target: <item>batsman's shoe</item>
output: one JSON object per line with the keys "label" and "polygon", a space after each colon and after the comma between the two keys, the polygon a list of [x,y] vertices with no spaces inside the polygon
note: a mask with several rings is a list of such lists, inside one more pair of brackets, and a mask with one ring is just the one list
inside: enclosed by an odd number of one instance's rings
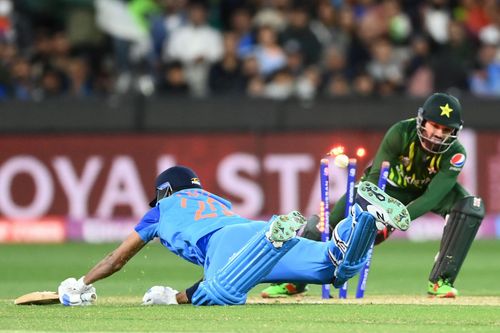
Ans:
{"label": "batsman's shoe", "polygon": [[367,211],[375,217],[377,221],[377,228],[380,230],[387,226],[390,226],[396,229],[404,231],[408,229],[411,219],[407,209],[400,201],[388,195],[378,187],[370,182],[364,181],[359,184],[357,194],[356,201],[364,211]]}
{"label": "batsman's shoe", "polygon": [[261,298],[283,298],[301,294],[305,294],[308,291],[307,284],[282,283],[280,284],[272,284],[261,292]]}
{"label": "batsman's shoe", "polygon": [[458,290],[455,288],[453,286],[448,280],[444,279],[440,279],[436,282],[433,282],[429,281],[428,286],[428,294],[439,298],[454,298],[459,295],[458,294]]}
{"label": "batsman's shoe", "polygon": [[288,214],[284,215],[280,215],[273,218],[269,229],[266,233],[267,239],[277,248],[281,247],[283,243],[295,237],[299,229],[306,223],[306,219],[298,211],[293,211]]}

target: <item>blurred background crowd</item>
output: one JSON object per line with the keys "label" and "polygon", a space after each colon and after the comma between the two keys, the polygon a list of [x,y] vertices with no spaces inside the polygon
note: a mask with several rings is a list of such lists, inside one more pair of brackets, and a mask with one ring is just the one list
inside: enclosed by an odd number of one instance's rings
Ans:
{"label": "blurred background crowd", "polygon": [[306,100],[318,97],[369,96],[391,96],[396,95],[423,97],[434,91],[456,91],[477,96],[500,97],[500,1],[496,0],[308,0],[195,0],[0,0],[0,100],[42,100],[61,96],[86,97],[104,97],[136,90],[146,95],[189,96],[197,99],[220,95],[237,95],[281,100],[293,97]]}

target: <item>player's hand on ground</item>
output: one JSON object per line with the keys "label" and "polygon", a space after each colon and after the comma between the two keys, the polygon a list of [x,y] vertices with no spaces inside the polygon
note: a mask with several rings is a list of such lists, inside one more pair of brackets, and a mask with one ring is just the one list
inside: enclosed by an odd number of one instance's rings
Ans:
{"label": "player's hand on ground", "polygon": [[61,282],[58,288],[58,293],[61,304],[68,306],[81,306],[90,305],[97,299],[96,290],[92,285],[86,285],[83,281],[84,276],[77,280],[74,278],[69,278]]}
{"label": "player's hand on ground", "polygon": [[157,304],[162,305],[176,305],[178,304],[176,296],[179,292],[176,290],[167,286],[153,286],[146,292],[144,296],[142,305],[153,305]]}

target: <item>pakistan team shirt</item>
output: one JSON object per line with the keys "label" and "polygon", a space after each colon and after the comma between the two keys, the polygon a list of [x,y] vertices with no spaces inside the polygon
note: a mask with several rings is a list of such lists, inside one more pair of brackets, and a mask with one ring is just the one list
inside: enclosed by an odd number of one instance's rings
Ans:
{"label": "pakistan team shirt", "polygon": [[[364,178],[376,184],[379,176],[381,163],[385,161],[390,161],[390,170],[387,183],[386,192],[405,203],[412,219],[416,218],[433,209],[447,195],[457,182],[457,178],[466,161],[466,153],[462,144],[456,140],[447,151],[441,154],[433,154],[423,149],[417,134],[417,122],[415,118],[398,122],[391,127],[385,135],[374,160],[373,164],[366,172]],[[412,199],[408,203],[404,201],[401,197]]]}

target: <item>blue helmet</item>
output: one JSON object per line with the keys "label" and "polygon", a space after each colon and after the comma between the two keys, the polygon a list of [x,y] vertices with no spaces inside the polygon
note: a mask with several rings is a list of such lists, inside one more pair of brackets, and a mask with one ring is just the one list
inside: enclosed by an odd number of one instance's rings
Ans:
{"label": "blue helmet", "polygon": [[155,198],[150,202],[149,206],[154,207],[158,201],[171,195],[171,194],[184,189],[193,188],[202,188],[200,180],[194,171],[187,167],[183,166],[175,166],[165,170],[157,176],[155,183]]}

